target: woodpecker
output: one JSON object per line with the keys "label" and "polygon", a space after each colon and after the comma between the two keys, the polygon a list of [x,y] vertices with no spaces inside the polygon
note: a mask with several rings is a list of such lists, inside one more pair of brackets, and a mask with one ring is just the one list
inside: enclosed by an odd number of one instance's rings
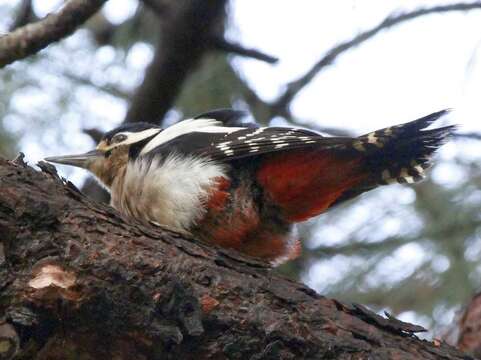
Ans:
{"label": "woodpecker", "polygon": [[226,109],[208,112],[165,128],[147,123],[131,123],[120,126],[104,135],[95,150],[83,154],[45,158],[50,162],[71,165],[87,169],[111,192],[111,205],[126,215],[148,222],[159,224],[181,232],[187,232],[206,242],[233,249],[277,264],[298,256],[300,247],[294,229],[295,224],[316,216],[337,205],[379,186],[394,183],[413,183],[422,179],[434,153],[454,131],[454,125],[427,130],[428,126],[448,111],[443,110],[407,123],[378,130],[359,137],[326,137],[309,130],[285,127],[261,127],[243,122],[244,112]]}

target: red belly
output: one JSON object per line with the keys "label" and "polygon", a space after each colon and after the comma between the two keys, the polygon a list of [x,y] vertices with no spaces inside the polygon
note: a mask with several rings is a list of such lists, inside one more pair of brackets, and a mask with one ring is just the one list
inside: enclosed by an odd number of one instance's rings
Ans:
{"label": "red belly", "polygon": [[223,178],[218,181],[218,187],[212,192],[207,205],[208,212],[194,231],[195,235],[210,243],[223,247],[237,250],[251,256],[261,258],[267,261],[274,261],[280,258],[289,259],[296,257],[300,248],[297,240],[293,240],[287,224],[280,229],[267,219],[263,220],[259,210],[259,206],[253,198],[249,183],[242,183],[235,189],[230,189],[230,181]]}

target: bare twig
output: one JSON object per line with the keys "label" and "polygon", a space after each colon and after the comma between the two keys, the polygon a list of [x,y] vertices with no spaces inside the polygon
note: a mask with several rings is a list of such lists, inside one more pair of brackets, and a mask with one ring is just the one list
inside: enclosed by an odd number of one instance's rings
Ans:
{"label": "bare twig", "polygon": [[95,143],[97,143],[101,140],[103,133],[103,132],[98,129],[94,128],[87,128],[89,129],[84,129],[83,132],[84,133],[90,137]]}
{"label": "bare twig", "polygon": [[144,81],[138,88],[132,98],[131,105],[126,115],[125,122],[147,121],[154,123],[160,123],[165,113],[170,109],[186,78],[196,67],[205,53],[209,50],[209,35],[217,25],[223,21],[226,0],[197,1],[185,0],[173,2],[169,9],[169,17],[162,19],[159,30],[162,34],[156,47],[154,58],[145,73]]}
{"label": "bare twig", "polygon": [[[277,63],[279,59],[278,58],[262,52],[260,50],[244,47],[243,45],[236,43],[230,41],[221,36],[215,36],[215,35],[206,41],[210,42],[213,49],[227,52],[245,57],[251,58],[273,64]],[[167,6],[163,3],[156,0],[143,0],[143,3],[159,17],[164,16],[168,11]]]}
{"label": "bare twig", "polygon": [[406,239],[402,237],[392,237],[388,238],[381,242],[354,242],[336,246],[321,246],[316,248],[313,253],[321,257],[326,257],[335,255],[339,254],[346,255],[351,255],[355,254],[357,255],[370,254],[377,251],[382,250],[387,250],[392,251],[400,246],[412,241],[410,238]]}
{"label": "bare twig", "polygon": [[456,138],[463,138],[477,140],[481,140],[481,134],[479,133],[472,132],[470,133],[457,133],[453,134],[453,137]]}
{"label": "bare twig", "polygon": [[71,0],[56,13],[49,15],[43,19],[35,23],[26,25],[0,38],[0,67],[3,67],[17,60],[19,60],[36,53],[50,44],[63,38],[69,35],[73,32],[101,7],[106,0]]}
{"label": "bare twig", "polygon": [[94,83],[88,78],[80,76],[71,72],[66,71],[66,72],[61,73],[61,75],[81,85],[85,85],[90,86],[98,90],[110,95],[123,99],[127,101],[130,99],[131,95],[130,93],[121,90],[117,87],[110,85],[99,85]]}
{"label": "bare twig", "polygon": [[392,14],[375,27],[359,34],[350,40],[339,44],[327,52],[311,69],[298,79],[287,84],[285,91],[278,99],[275,104],[275,108],[282,109],[287,108],[294,98],[305,86],[309,84],[318,73],[336,60],[338,56],[347,51],[370,39],[382,30],[387,29],[404,22],[426,15],[437,13],[442,13],[456,11],[466,11],[476,9],[481,9],[481,2],[460,3],[423,8],[410,12]]}
{"label": "bare twig", "polygon": [[143,3],[151,10],[157,15],[164,15],[168,9],[167,10],[167,6],[164,3],[157,0],[142,0]]}
{"label": "bare twig", "polygon": [[247,48],[241,45],[227,40],[221,37],[214,37],[212,40],[212,44],[213,48],[219,50],[231,53],[245,57],[251,58],[273,64],[277,63],[279,59],[278,58],[264,53],[256,49]]}
{"label": "bare twig", "polygon": [[33,17],[32,6],[32,0],[23,0],[21,4],[20,5],[14,20],[10,26],[8,31],[12,31],[20,27],[25,25],[31,21],[34,16]]}

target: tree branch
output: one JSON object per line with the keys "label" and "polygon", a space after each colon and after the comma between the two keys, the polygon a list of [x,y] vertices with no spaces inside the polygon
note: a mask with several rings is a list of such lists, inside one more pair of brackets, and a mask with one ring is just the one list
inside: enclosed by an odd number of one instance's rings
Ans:
{"label": "tree branch", "polygon": [[171,107],[188,75],[197,65],[209,47],[209,37],[215,27],[222,23],[226,0],[199,1],[195,0],[184,0],[171,3],[169,9],[169,17],[160,22],[160,36],[153,59],[146,71],[143,83],[138,88],[132,99],[131,105],[126,115],[125,122],[132,122],[145,121],[155,123],[160,123],[164,115]]}
{"label": "tree branch", "polygon": [[[210,43],[212,48],[218,50],[227,52],[242,56],[247,57],[266,62],[272,64],[277,63],[279,59],[270,55],[264,53],[256,49],[247,48],[239,44],[229,41],[221,36],[211,36],[208,40]],[[154,12],[157,16],[162,17],[165,21],[165,17],[168,12],[168,7],[163,3],[156,0],[142,0],[144,4]]]}
{"label": "tree branch", "polygon": [[453,136],[455,138],[479,140],[481,140],[481,134],[479,133],[472,132],[470,133],[454,133]]}
{"label": "tree branch", "polygon": [[473,297],[467,306],[463,310],[459,320],[459,337],[457,341],[457,346],[464,351],[470,352],[471,353],[478,358],[481,356],[481,293],[479,292],[473,296]]}
{"label": "tree branch", "polygon": [[412,241],[413,240],[405,239],[401,237],[392,237],[388,238],[381,242],[351,242],[343,245],[331,246],[323,246],[317,247],[310,252],[317,257],[328,257],[340,254],[349,256],[356,255],[368,255],[372,253],[381,249],[385,250],[392,251],[403,245]]}
{"label": "tree branch", "polygon": [[89,201],[70,184],[61,180],[52,166],[44,163],[40,165],[44,172],[37,172],[23,164],[21,159],[14,163],[0,160],[0,313],[0,358],[70,358],[73,353],[79,358],[108,359],[156,358],[179,359],[245,358],[252,359],[376,358],[469,359],[466,355],[447,345],[418,340],[413,334],[425,329],[390,318],[384,318],[359,305],[348,305],[320,296],[305,286],[277,276],[263,263],[228,250],[214,248],[190,239],[126,219],[110,207]]}
{"label": "tree branch", "polygon": [[86,85],[113,96],[128,101],[130,98],[131,94],[122,90],[118,87],[113,85],[108,84],[104,85],[99,85],[92,82],[89,78],[78,75],[73,72],[69,71],[64,71],[58,75],[65,77],[74,82],[81,85]]}
{"label": "tree branch", "polygon": [[254,59],[266,62],[270,64],[276,64],[279,60],[278,58],[264,53],[256,49],[247,48],[240,44],[229,41],[222,37],[213,37],[211,41],[212,41],[212,47],[217,50],[223,51],[237,55]]}
{"label": "tree branch", "polygon": [[51,44],[71,34],[101,7],[106,0],[69,0],[58,13],[48,15],[47,17],[35,23],[26,25],[4,36],[0,37],[0,68],[5,66],[13,62],[34,54]]}
{"label": "tree branch", "polygon": [[27,24],[31,21],[33,17],[32,0],[22,0],[14,20],[10,26],[9,27],[9,31],[12,31],[18,28]]}
{"label": "tree branch", "polygon": [[162,16],[165,15],[168,11],[168,7],[165,3],[158,0],[142,0],[143,3],[153,12],[158,16]]}
{"label": "tree branch", "polygon": [[419,17],[436,13],[443,13],[457,11],[467,11],[475,9],[481,9],[481,1],[466,3],[460,3],[423,8],[410,12],[389,15],[386,19],[372,29],[362,32],[348,41],[341,43],[330,50],[308,71],[298,79],[287,84],[284,93],[279,97],[275,103],[275,107],[279,109],[286,109],[299,92],[314,79],[321,70],[330,65],[342,54],[347,51],[374,37],[378,33],[383,30],[388,29],[394,26]]}

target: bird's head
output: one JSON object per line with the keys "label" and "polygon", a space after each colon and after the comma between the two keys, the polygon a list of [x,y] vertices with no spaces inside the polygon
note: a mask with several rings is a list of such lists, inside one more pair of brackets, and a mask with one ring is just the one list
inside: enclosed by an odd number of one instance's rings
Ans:
{"label": "bird's head", "polygon": [[121,169],[125,167],[130,157],[137,155],[139,151],[145,144],[162,131],[162,128],[148,123],[133,123],[120,126],[104,134],[97,146],[96,149],[82,154],[74,155],[57,156],[45,158],[45,160],[50,162],[78,167],[89,170],[92,173],[106,186],[110,187],[113,181]]}

